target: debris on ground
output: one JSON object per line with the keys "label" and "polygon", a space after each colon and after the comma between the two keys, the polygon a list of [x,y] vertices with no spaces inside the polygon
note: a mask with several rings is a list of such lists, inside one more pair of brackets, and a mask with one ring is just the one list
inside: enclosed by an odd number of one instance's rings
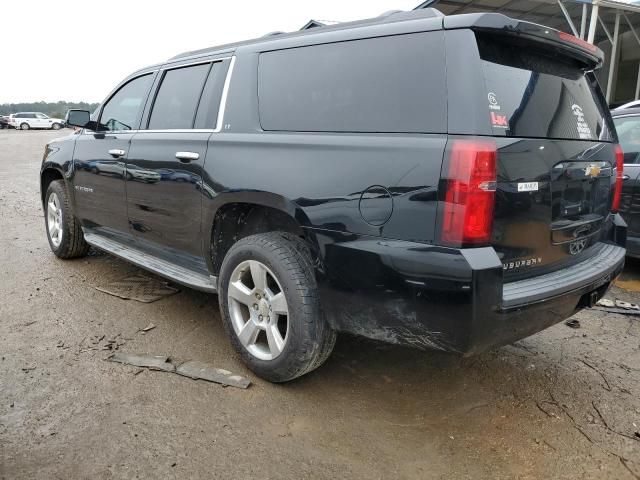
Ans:
{"label": "debris on ground", "polygon": [[596,304],[597,306],[606,307],[610,308],[615,307],[615,302],[611,300],[605,298],[601,298]]}
{"label": "debris on ground", "polygon": [[619,308],[635,310],[639,310],[640,312],[640,306],[637,304],[627,302],[616,299],[615,302],[615,307]]}
{"label": "debris on ground", "polygon": [[[117,350],[126,343],[125,339],[119,333],[114,336],[108,337],[104,334],[91,336],[88,340],[88,346],[85,342],[86,336],[79,344],[79,350],[80,352],[89,350],[100,351],[108,350],[113,351]],[[63,344],[62,349],[70,348]]]}
{"label": "debris on ground", "polygon": [[602,311],[609,313],[615,313],[625,315],[640,315],[640,306],[637,304],[624,301],[616,299],[615,301],[608,299],[603,298],[596,303],[596,306],[592,307],[593,310],[597,310]]}
{"label": "debris on ground", "polygon": [[597,306],[592,308],[594,310],[603,311],[609,313],[614,313],[618,314],[636,316],[640,316],[640,310],[629,309],[621,308],[613,308],[599,307]]}
{"label": "debris on ground", "polygon": [[152,323],[151,323],[145,327],[139,330],[140,332],[145,333],[151,330],[156,328],[156,325]]}
{"label": "debris on ground", "polygon": [[569,326],[571,328],[575,329],[579,329],[581,326],[580,321],[576,319],[572,319],[565,322],[565,325]]}
{"label": "debris on ground", "polygon": [[157,370],[171,372],[175,372],[175,365],[169,362],[169,358],[166,356],[161,356],[143,355],[122,353],[118,352],[108,357],[107,360],[128,365],[148,368],[153,370]]}
{"label": "debris on ground", "polygon": [[26,367],[22,367],[22,371],[26,373],[27,373],[36,369],[36,366],[28,366]]}
{"label": "debris on ground", "polygon": [[[246,378],[223,369],[216,368],[208,363],[192,360],[176,364],[167,356],[160,356],[133,354],[127,354],[118,352],[111,355],[107,358],[108,361],[173,373],[194,379],[200,379],[228,386],[232,386],[245,389],[251,384],[250,380]],[[136,375],[141,372],[139,370]]]}
{"label": "debris on ground", "polygon": [[213,382],[245,389],[250,385],[250,381],[246,378],[223,369],[216,368],[206,363],[192,360],[182,363],[176,367],[176,373],[194,379],[201,379]]}
{"label": "debris on ground", "polygon": [[150,303],[171,295],[178,293],[179,289],[169,285],[168,283],[160,280],[142,275],[137,275],[111,282],[103,286],[94,287],[99,291],[124,299],[130,299],[145,303]]}

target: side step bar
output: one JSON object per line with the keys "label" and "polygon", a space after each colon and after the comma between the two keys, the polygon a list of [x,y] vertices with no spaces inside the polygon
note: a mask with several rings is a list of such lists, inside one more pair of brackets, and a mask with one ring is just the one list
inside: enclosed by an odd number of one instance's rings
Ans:
{"label": "side step bar", "polygon": [[206,292],[213,293],[217,293],[217,277],[205,275],[148,254],[97,233],[88,231],[83,229],[85,239],[90,245],[120,258],[137,266],[164,277],[173,281],[191,288]]}

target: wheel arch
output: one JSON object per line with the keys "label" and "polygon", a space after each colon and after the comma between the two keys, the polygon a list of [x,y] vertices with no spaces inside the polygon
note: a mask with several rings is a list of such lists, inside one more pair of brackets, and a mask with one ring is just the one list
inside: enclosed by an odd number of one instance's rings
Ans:
{"label": "wheel arch", "polygon": [[224,257],[231,246],[240,239],[250,235],[272,231],[285,231],[303,238],[309,246],[313,253],[317,251],[315,242],[305,227],[309,227],[310,223],[308,217],[300,207],[293,202],[281,196],[262,192],[239,192],[224,195],[209,212],[205,224],[210,228],[202,235],[206,243],[204,250],[207,254],[210,269],[214,275],[218,275]]}
{"label": "wheel arch", "polygon": [[40,175],[40,181],[41,201],[44,206],[45,200],[45,196],[48,188],[51,183],[56,180],[65,180],[64,176],[61,170],[50,166],[43,169]]}

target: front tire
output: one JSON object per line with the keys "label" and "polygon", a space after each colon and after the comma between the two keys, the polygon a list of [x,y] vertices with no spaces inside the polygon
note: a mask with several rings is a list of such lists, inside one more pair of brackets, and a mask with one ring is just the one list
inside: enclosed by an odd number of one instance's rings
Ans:
{"label": "front tire", "polygon": [[272,382],[287,382],[318,368],[328,358],[335,344],[336,334],[323,318],[313,264],[307,245],[300,238],[285,232],[270,232],[246,237],[233,245],[225,257],[221,268],[219,283],[219,300],[222,319],[234,347],[248,367],[258,376]]}
{"label": "front tire", "polygon": [[61,124],[57,123],[55,123],[52,125],[52,129],[54,130],[58,130],[61,129]]}
{"label": "front tire", "polygon": [[81,257],[87,254],[90,247],[86,242],[80,225],[73,214],[68,194],[63,180],[57,180],[50,183],[45,196],[45,223],[49,244],[51,249],[56,256],[62,259],[68,259]]}
{"label": "front tire", "polygon": [[20,130],[28,130],[30,129],[30,125],[27,123],[22,123],[20,126]]}

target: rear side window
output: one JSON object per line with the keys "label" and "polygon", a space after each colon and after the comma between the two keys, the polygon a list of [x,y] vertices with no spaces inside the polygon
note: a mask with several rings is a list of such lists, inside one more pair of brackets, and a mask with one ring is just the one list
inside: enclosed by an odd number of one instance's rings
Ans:
{"label": "rear side window", "polygon": [[624,164],[633,164],[640,163],[640,115],[637,116],[632,116],[616,117],[613,119],[621,146],[624,153]]}
{"label": "rear side window", "polygon": [[212,129],[216,126],[218,111],[220,104],[225,78],[225,74],[228,67],[228,61],[213,63],[202,92],[196,117],[194,128],[201,129]]}
{"label": "rear side window", "polygon": [[568,139],[611,140],[605,121],[605,114],[596,90],[596,86],[579,66],[567,58],[549,56],[530,45],[513,46],[495,35],[476,34],[487,93],[487,111],[494,134],[507,136]]}
{"label": "rear side window", "polygon": [[443,32],[429,32],[317,45],[264,53],[260,55],[258,87],[260,122],[263,129],[280,131],[441,133],[446,131],[446,107]]}
{"label": "rear side window", "polygon": [[155,100],[148,125],[148,129],[193,129],[196,111],[207,75],[211,67],[211,63],[174,69],[166,71]]}

